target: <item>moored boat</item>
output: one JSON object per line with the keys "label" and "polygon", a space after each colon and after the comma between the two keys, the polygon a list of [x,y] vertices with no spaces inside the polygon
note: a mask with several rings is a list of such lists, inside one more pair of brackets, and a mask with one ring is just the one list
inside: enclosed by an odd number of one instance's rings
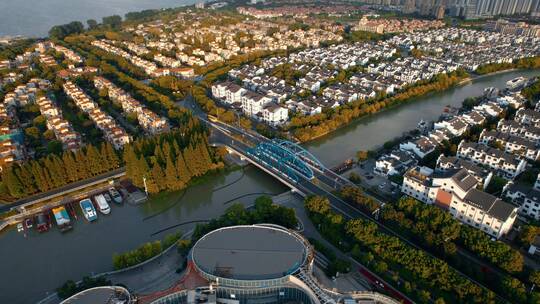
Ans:
{"label": "moored boat", "polygon": [[109,205],[110,204],[112,203],[111,195],[110,197],[109,193],[103,193],[103,195]]}
{"label": "moored boat", "polygon": [[105,198],[102,194],[100,194],[93,197],[96,202],[97,206],[99,210],[102,214],[109,214],[111,210],[110,211],[110,207]]}
{"label": "moored boat", "polygon": [[114,201],[115,202],[119,204],[122,203],[123,199],[119,192],[113,187],[112,186],[109,190],[109,193]]}
{"label": "moored boat", "polygon": [[72,227],[71,222],[71,220],[67,211],[65,207],[63,206],[59,206],[61,207],[53,208],[52,211],[56,222],[61,232],[69,231]]}
{"label": "moored boat", "polygon": [[49,227],[49,226],[46,215],[42,213],[39,213],[35,218],[36,229],[40,232],[44,232],[48,231]]}
{"label": "moored boat", "polygon": [[83,213],[84,217],[90,222],[91,222],[97,219],[97,213],[90,199],[87,198],[80,201],[79,204]]}

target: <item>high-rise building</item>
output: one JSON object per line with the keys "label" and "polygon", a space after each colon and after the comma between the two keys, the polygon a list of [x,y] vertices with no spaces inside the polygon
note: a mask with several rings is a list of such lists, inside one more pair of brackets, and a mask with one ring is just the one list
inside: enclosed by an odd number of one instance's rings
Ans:
{"label": "high-rise building", "polygon": [[530,14],[537,11],[539,6],[540,0],[455,0],[451,6],[450,11],[453,16],[460,16],[471,19],[474,18],[486,18],[501,15]]}
{"label": "high-rise building", "polygon": [[436,7],[433,14],[434,15],[436,19],[443,19],[445,14],[445,7],[446,6],[440,5]]}

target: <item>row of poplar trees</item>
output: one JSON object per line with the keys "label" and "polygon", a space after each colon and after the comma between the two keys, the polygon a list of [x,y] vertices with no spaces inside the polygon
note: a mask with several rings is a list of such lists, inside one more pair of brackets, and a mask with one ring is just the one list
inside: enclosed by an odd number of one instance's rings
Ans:
{"label": "row of poplar trees", "polygon": [[158,137],[138,140],[124,149],[124,159],[126,163],[126,169],[127,177],[131,179],[134,185],[143,188],[145,185],[150,193],[156,193],[165,190],[179,190],[185,188],[192,178],[203,175],[210,170],[216,168],[216,164],[213,156],[208,147],[207,138],[204,133],[197,132],[193,133],[188,136],[183,135],[178,132],[174,132]]}
{"label": "row of poplar trees", "polygon": [[7,202],[34,194],[47,191],[78,181],[90,178],[113,170],[125,165],[127,175],[137,187],[144,187],[144,178],[149,192],[154,193],[165,190],[179,190],[185,188],[192,178],[200,176],[217,167],[213,154],[208,145],[206,131],[198,125],[187,127],[151,138],[141,138],[123,148],[123,157],[108,143],[104,143],[99,146],[88,145],[84,148],[75,152],[67,151],[59,155],[53,154],[43,158],[7,167],[1,174],[2,182],[0,186],[0,199]]}
{"label": "row of poplar trees", "polygon": [[20,198],[37,193],[43,192],[57,188],[79,180],[87,179],[120,167],[121,161],[111,144],[107,143],[103,143],[99,146],[87,145],[86,147],[75,152],[65,151],[60,155],[52,154],[37,160],[31,160],[27,162],[10,166],[3,170],[2,175],[2,186],[0,190],[3,197],[9,196],[13,198]]}

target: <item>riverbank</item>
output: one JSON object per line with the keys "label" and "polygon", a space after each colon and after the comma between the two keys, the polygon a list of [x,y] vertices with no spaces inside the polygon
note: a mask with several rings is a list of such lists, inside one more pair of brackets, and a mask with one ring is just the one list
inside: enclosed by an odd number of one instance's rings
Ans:
{"label": "riverbank", "polygon": [[[288,189],[268,175],[253,168],[249,167],[244,170],[222,173],[211,176],[203,183],[194,185],[185,191],[169,192],[150,198],[147,203],[134,206],[128,205],[120,206],[112,205],[111,215],[99,217],[98,221],[91,223],[81,220],[75,222],[73,231],[65,233],[53,229],[41,235],[33,231],[25,238],[13,228],[0,235],[0,259],[13,261],[13,263],[0,263],[0,272],[11,274],[0,278],[0,303],[9,303],[13,304],[34,303],[69,279],[76,280],[88,275],[109,271],[113,268],[112,257],[113,253],[131,250],[143,243],[155,241],[178,230],[189,231],[195,227],[195,220],[207,220],[220,216],[230,205],[227,201],[238,201],[245,205],[251,205],[256,197],[253,193],[283,193]],[[164,231],[159,231],[174,226]],[[69,262],[69,267],[64,266]]]}
{"label": "riverbank", "polygon": [[460,107],[465,98],[482,95],[485,87],[493,87],[504,88],[508,80],[521,76],[529,78],[540,75],[540,68],[532,70],[516,70],[475,78],[442,92],[435,92],[419,97],[408,103],[404,103],[400,106],[386,109],[375,114],[363,117],[333,132],[327,136],[315,139],[304,144],[305,148],[314,155],[328,167],[332,167],[341,163],[344,159],[353,158],[359,150],[374,150],[384,145],[385,142],[390,141],[402,135],[403,132],[415,129],[420,120],[433,121],[438,119],[446,106]]}
{"label": "riverbank", "polygon": [[[176,228],[188,232],[195,224],[177,225],[193,221],[214,218],[222,214],[229,205],[227,201],[239,201],[246,205],[252,204],[257,192],[282,193],[289,190],[268,175],[251,166],[244,169],[212,176],[203,184],[195,185],[187,190],[162,194],[151,198],[147,203],[136,206],[112,206],[111,215],[101,217],[93,224],[78,220],[73,231],[62,235],[56,228],[44,234],[31,233],[26,239],[13,228],[0,235],[0,259],[12,261],[0,264],[0,272],[11,274],[0,278],[0,303],[20,304],[33,303],[47,296],[47,292],[53,290],[69,279],[78,279],[84,276],[111,270],[112,266],[111,257],[114,252],[122,252],[133,249],[143,243],[163,238],[164,234],[174,232]],[[485,86],[504,87],[507,80],[520,76],[531,77],[539,74],[540,70],[516,71],[479,79],[443,92],[434,93],[402,106],[360,119],[326,137],[309,142],[305,147],[328,167],[332,167],[355,155],[358,150],[371,150],[407,130],[414,129],[420,119],[428,121],[438,118],[446,105],[459,106],[466,97],[481,95]],[[156,235],[158,231],[173,226],[177,226]],[[64,267],[68,260],[71,267]]]}
{"label": "riverbank", "polygon": [[422,95],[412,97],[406,100],[395,103],[382,109],[372,113],[355,118],[348,123],[341,125],[334,129],[328,131],[319,135],[312,137],[305,141],[301,141],[304,145],[314,141],[325,137],[341,129],[345,128],[351,124],[361,119],[388,111],[397,108],[401,106],[415,102],[417,100],[429,97],[435,94],[439,93],[462,86],[466,85],[468,83],[480,80],[484,78],[490,77],[501,74],[504,74],[517,71],[531,71],[536,69],[520,69],[515,68],[511,69],[486,74],[469,76],[465,78],[454,84],[442,91],[434,91],[432,90]]}

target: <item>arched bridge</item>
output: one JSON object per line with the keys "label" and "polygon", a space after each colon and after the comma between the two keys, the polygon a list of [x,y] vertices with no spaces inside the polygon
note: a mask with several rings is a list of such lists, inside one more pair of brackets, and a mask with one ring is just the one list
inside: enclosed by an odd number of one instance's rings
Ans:
{"label": "arched bridge", "polygon": [[324,171],[326,169],[323,164],[308,151],[296,144],[290,141],[274,139],[274,140],[261,142],[254,147],[246,150],[247,154],[268,166],[276,169],[288,178],[297,183],[303,179],[312,180],[315,176],[313,169]]}

